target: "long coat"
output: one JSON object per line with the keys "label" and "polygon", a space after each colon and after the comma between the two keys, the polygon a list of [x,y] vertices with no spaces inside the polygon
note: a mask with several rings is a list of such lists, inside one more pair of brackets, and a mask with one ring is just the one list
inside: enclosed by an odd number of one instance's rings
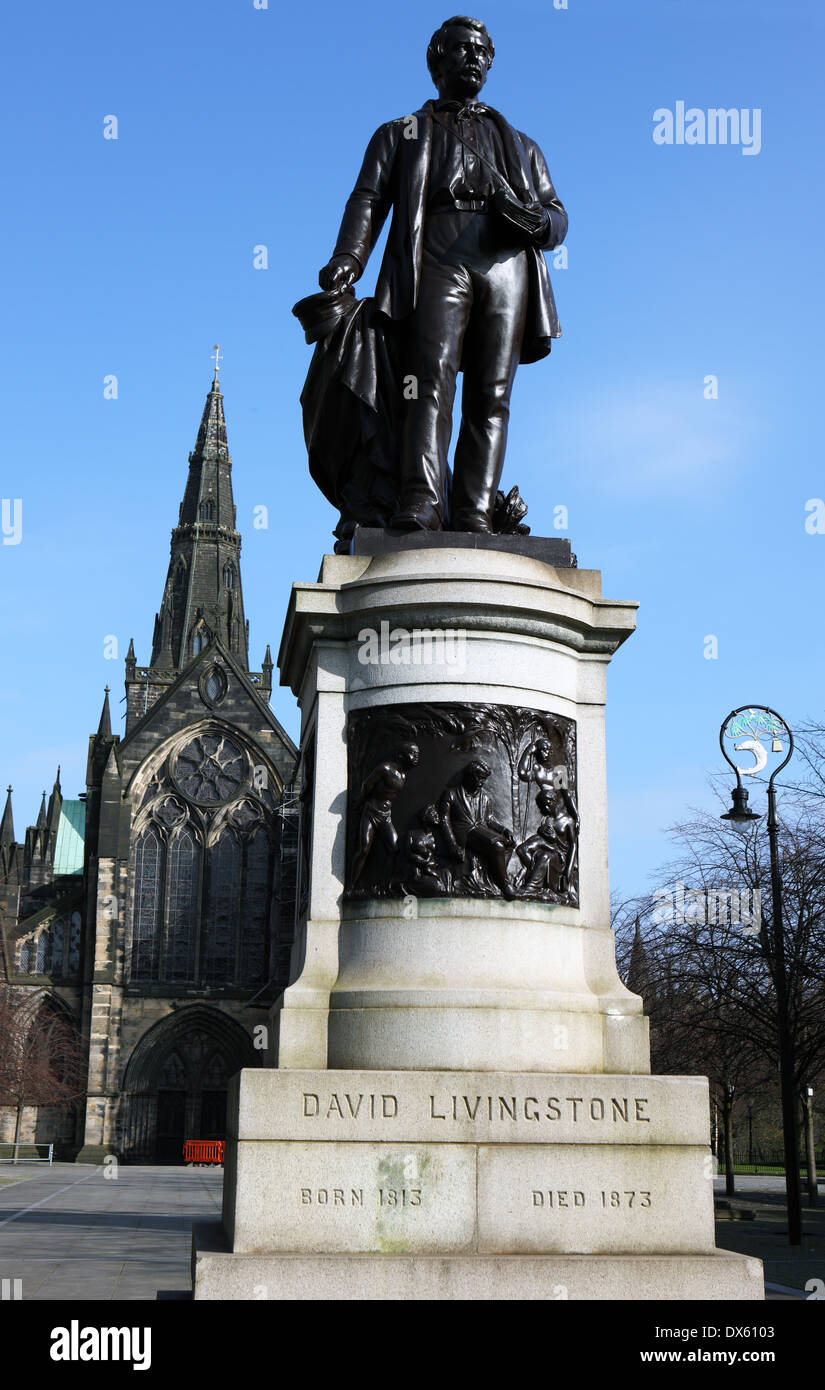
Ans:
{"label": "long coat", "polygon": [[[421,275],[428,182],[432,143],[434,102],[427,102],[418,112],[383,124],[369,142],[358,179],[346,206],[334,254],[350,254],[364,267],[392,206],[393,216],[375,293],[375,309],[394,320],[406,318],[416,305]],[[543,155],[535,143],[509,125],[501,113],[486,107],[500,134],[506,157],[506,177],[513,191],[526,203],[541,203],[551,216],[542,248],[551,249],[563,241],[568,225],[567,214],[556,195]],[[528,246],[529,296],[527,319],[520,362],[537,361],[550,352],[550,340],[561,333],[547,265],[540,248]]]}

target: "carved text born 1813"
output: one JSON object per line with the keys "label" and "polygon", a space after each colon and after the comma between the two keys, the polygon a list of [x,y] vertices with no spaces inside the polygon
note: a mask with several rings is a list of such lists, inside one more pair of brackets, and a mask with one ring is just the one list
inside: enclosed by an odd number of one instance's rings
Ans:
{"label": "carved text born 1813", "polygon": [[499,705],[446,703],[402,705],[350,713],[348,723],[348,830],[346,895],[351,899],[383,897],[504,897],[578,906],[578,814],[576,802],[576,725],[572,720],[545,712]]}

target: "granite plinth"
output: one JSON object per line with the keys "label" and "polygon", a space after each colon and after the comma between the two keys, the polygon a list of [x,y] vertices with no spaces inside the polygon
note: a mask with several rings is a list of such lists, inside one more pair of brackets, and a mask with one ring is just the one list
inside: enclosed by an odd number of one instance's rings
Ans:
{"label": "granite plinth", "polygon": [[195,1300],[345,1301],[514,1301],[759,1300],[764,1297],[761,1261],[725,1251],[690,1255],[500,1255],[286,1254],[239,1255],[229,1251],[219,1222],[194,1225],[192,1271]]}
{"label": "granite plinth", "polygon": [[576,567],[576,556],[572,553],[570,540],[558,537],[523,536],[516,534],[492,534],[444,531],[432,531],[398,532],[376,528],[356,526],[352,539],[350,553],[357,556],[362,555],[375,556],[399,551],[453,549],[484,551],[494,551],[527,556],[558,568]]}
{"label": "granite plinth", "polygon": [[699,1253],[713,1251],[712,1165],[708,1145],[708,1093],[704,1079],[590,1075],[441,1072],[271,1071],[245,1070],[234,1080],[228,1106],[234,1121],[227,1145],[223,1219],[234,1253],[599,1253]]}
{"label": "granite plinth", "polygon": [[228,1137],[240,1141],[285,1142],[425,1144],[606,1145],[656,1146],[675,1144],[707,1148],[709,1140],[708,1082],[702,1077],[667,1077],[633,1074],[587,1075],[565,1072],[520,1073],[487,1071],[397,1071],[244,1069],[230,1082]]}

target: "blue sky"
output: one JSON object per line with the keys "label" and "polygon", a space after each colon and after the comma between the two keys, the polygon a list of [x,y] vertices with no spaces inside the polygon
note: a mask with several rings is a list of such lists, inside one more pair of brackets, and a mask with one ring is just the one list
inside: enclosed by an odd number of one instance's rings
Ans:
{"label": "blue sky", "polygon": [[[0,783],[13,783],[17,835],[31,821],[60,761],[67,795],[83,789],[87,734],[95,728],[105,683],[117,710],[129,637],[145,662],[216,340],[225,356],[222,370],[254,664],[279,641],[291,581],[314,579],[335,518],[307,474],[298,399],[310,354],[289,308],[316,287],[368,137],[381,121],[411,110],[433,93],[423,59],[429,34],[446,15],[444,5],[388,6],[373,0],[255,9],[252,0],[66,6],[51,2],[14,10],[5,25],[5,214],[2,225],[4,441],[0,497],[23,500],[22,541],[0,548]],[[609,673],[608,756],[612,883],[620,893],[640,890],[669,849],[662,831],[691,805],[711,804],[705,777],[719,766],[717,727],[730,708],[754,700],[774,706],[791,724],[822,714],[824,535],[806,533],[806,502],[825,495],[821,438],[823,180],[821,90],[825,14],[816,0],[778,5],[758,0],[569,0],[566,11],[529,0],[495,0],[480,9],[498,48],[486,98],[540,143],[570,217],[567,269],[551,270],[564,332],[549,361],[521,369],[516,385],[505,484],[519,483],[535,534],[551,533],[555,506],[568,507],[569,535],[582,567],[601,568],[607,596],[640,601],[638,632],[617,655]],[[653,112],[677,104],[761,111],[761,147],[655,144]],[[280,689],[272,704],[289,733],[298,734],[293,696]],[[252,529],[253,506],[270,507],[269,530]],[[268,246],[269,269],[253,268],[253,246]],[[118,400],[103,399],[106,375],[118,376]],[[102,138],[107,115],[118,116],[118,140]],[[103,658],[107,636],[118,636],[119,660]],[[718,377],[718,400],[704,398],[707,376]],[[718,639],[717,658],[705,659],[708,636]],[[372,288],[377,256],[361,286]]]}

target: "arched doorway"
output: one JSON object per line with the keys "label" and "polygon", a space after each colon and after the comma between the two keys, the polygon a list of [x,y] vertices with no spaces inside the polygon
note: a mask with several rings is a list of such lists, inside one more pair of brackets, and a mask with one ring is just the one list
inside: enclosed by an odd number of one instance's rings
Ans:
{"label": "arched doorway", "polygon": [[137,1044],[125,1069],[121,1126],[121,1151],[125,1161],[156,1163],[182,1163],[182,1147],[186,1139],[225,1138],[226,1100],[228,1081],[240,1068],[260,1065],[261,1058],[243,1027],[218,1009],[195,1006],[177,1012],[152,1028]]}

